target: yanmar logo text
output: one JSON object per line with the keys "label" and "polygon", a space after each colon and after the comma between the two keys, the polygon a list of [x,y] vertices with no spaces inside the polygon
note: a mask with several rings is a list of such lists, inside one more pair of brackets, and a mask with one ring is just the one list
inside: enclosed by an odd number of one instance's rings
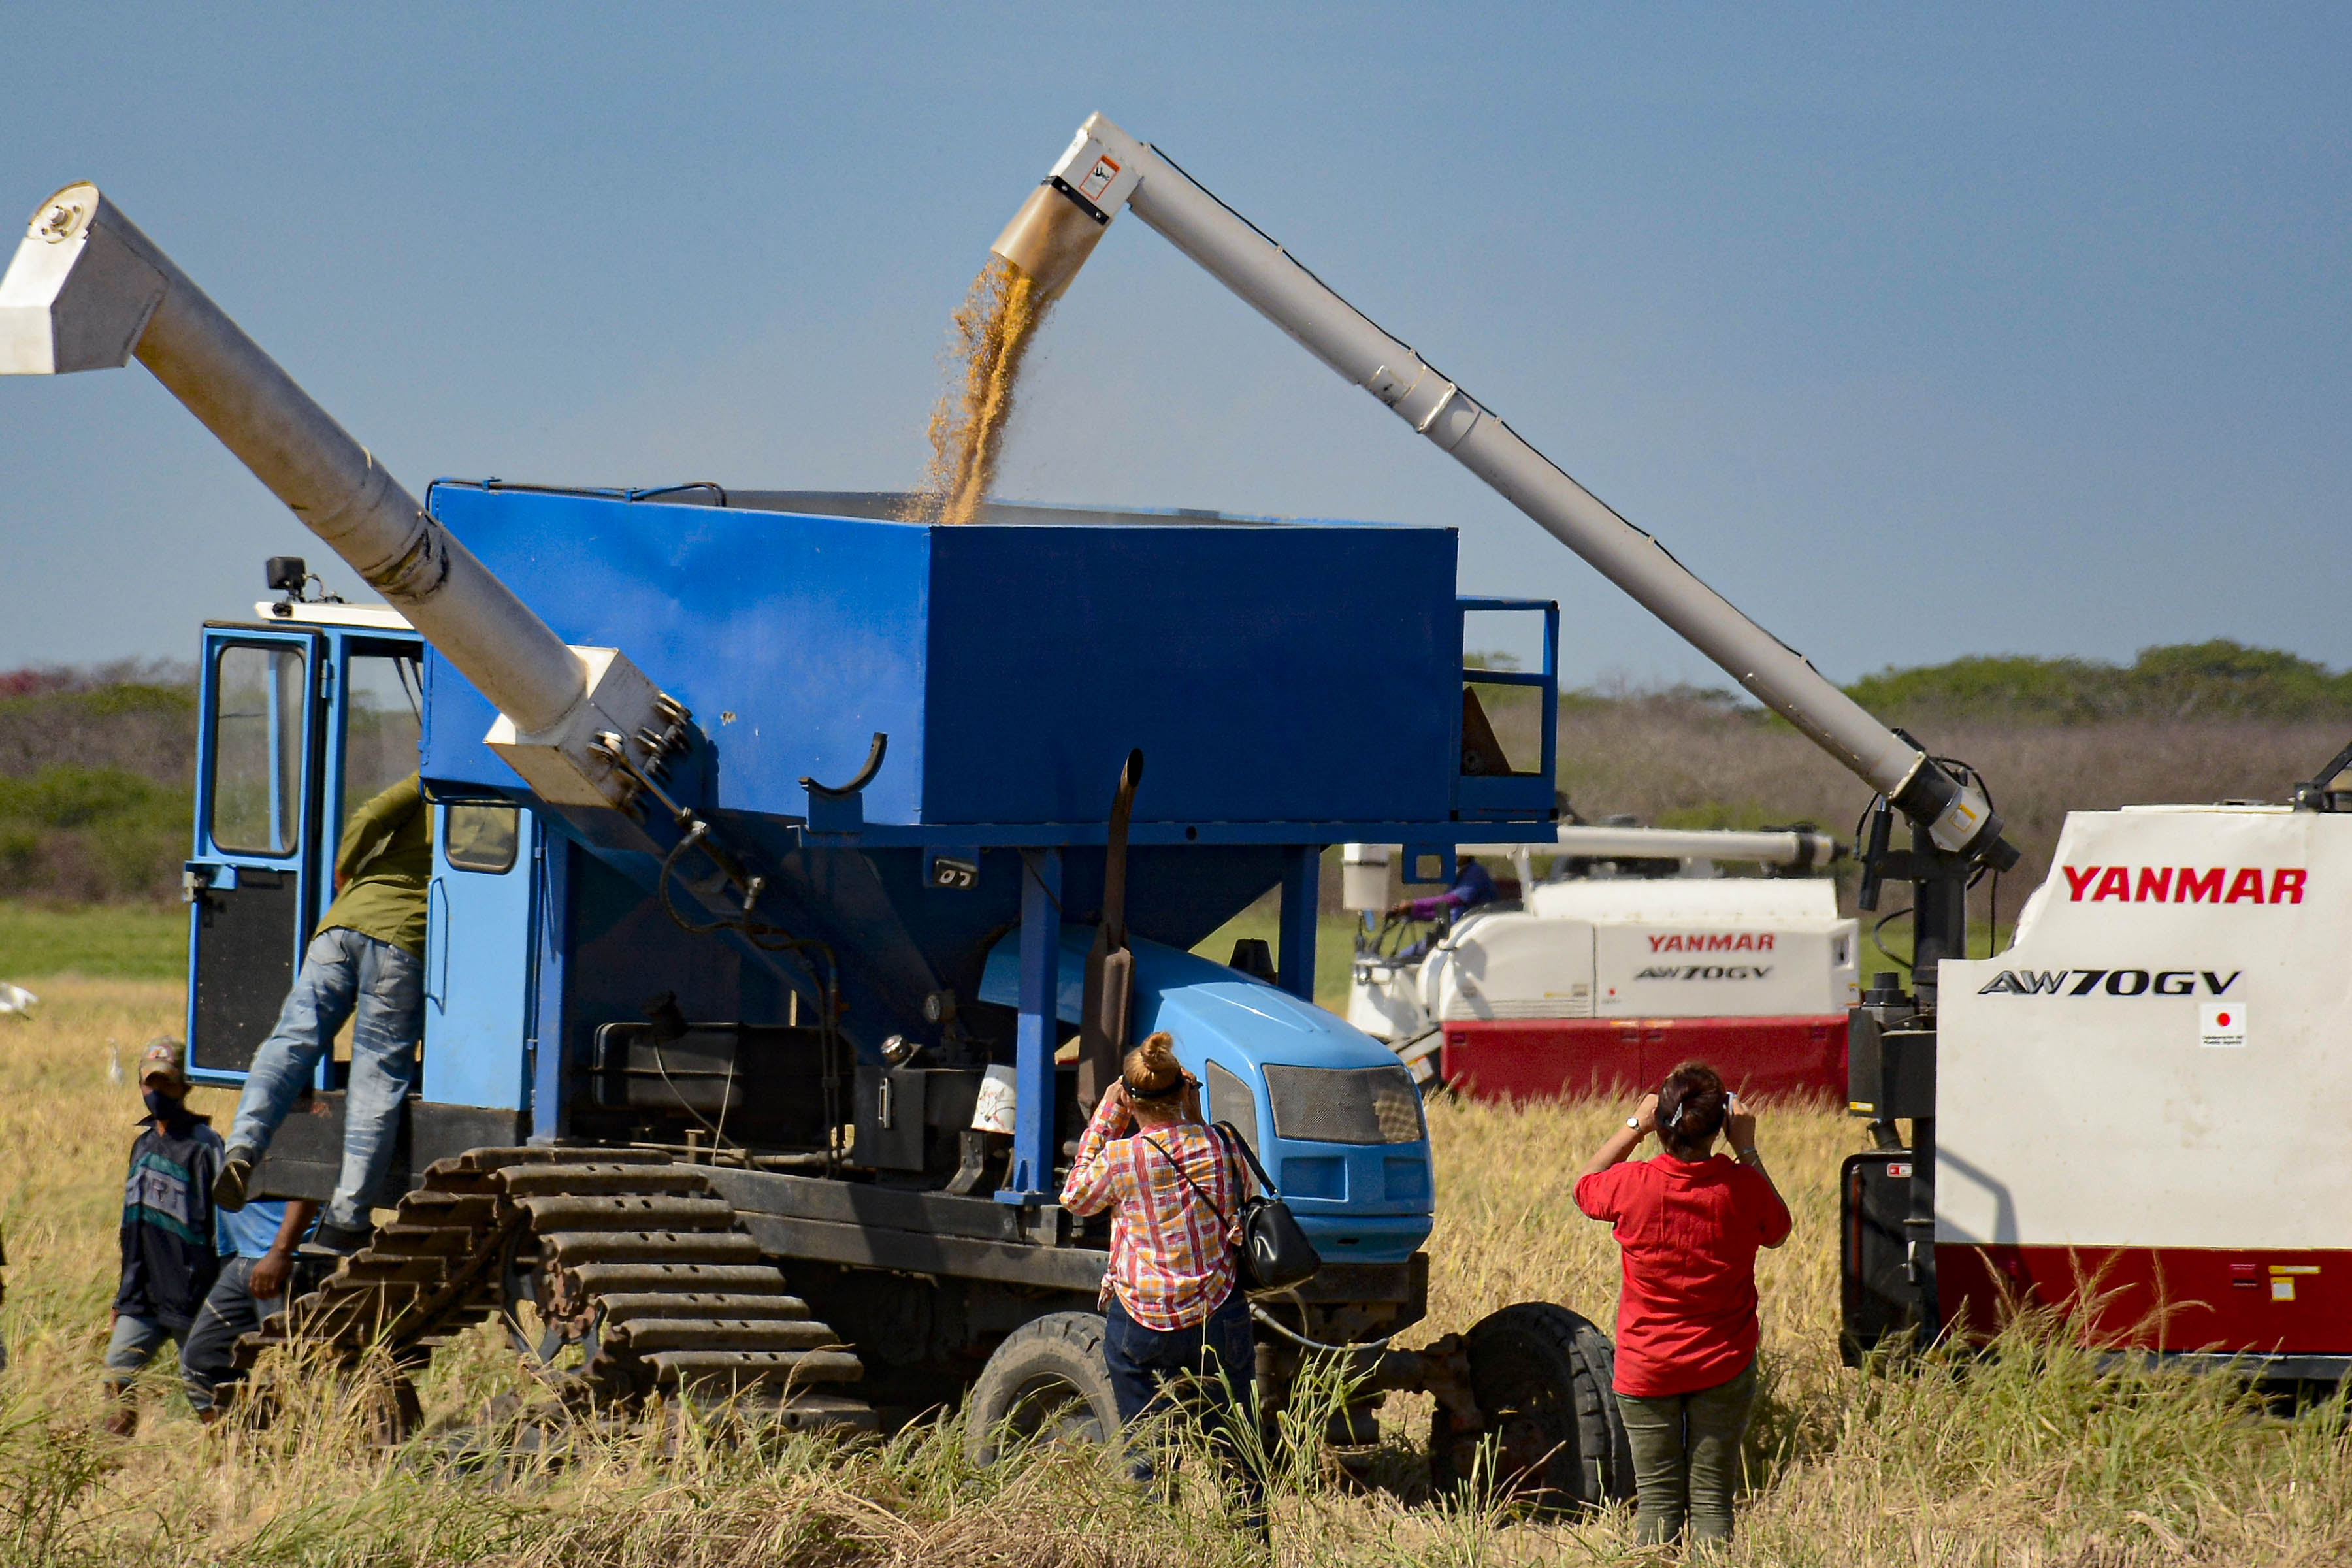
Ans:
{"label": "yanmar logo text", "polygon": [[2305,890],[2306,868],[2299,867],[2265,868],[2094,867],[2061,866],[2069,888],[2070,902],[2114,900],[2130,902],[2301,904]]}
{"label": "yanmar logo text", "polygon": [[2064,995],[2078,998],[2097,993],[2113,996],[2185,996],[2197,994],[2200,978],[2207,994],[2223,996],[2243,972],[2233,972],[2225,977],[2212,971],[2148,971],[2142,969],[2061,969],[2050,971],[2003,971],[1979,990],[1979,994]]}
{"label": "yanmar logo text", "polygon": [[1648,937],[1652,952],[1770,952],[1774,950],[1775,933],[1703,933],[1653,935]]}
{"label": "yanmar logo text", "polygon": [[1675,965],[1670,964],[1644,967],[1634,975],[1635,980],[1762,980],[1768,976],[1772,965]]}

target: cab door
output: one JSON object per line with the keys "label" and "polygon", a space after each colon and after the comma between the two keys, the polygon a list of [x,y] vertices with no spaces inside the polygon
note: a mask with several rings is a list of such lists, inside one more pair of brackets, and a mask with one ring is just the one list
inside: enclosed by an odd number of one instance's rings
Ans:
{"label": "cab door", "polygon": [[328,674],[325,638],[316,631],[215,626],[204,631],[194,839],[184,881],[191,908],[187,1035],[191,1079],[215,1085],[237,1085],[275,1022],[290,985],[316,906],[315,856],[320,810],[320,759]]}
{"label": "cab door", "polygon": [[530,1075],[526,1049],[533,967],[533,880],[540,834],[534,815],[510,805],[458,802],[437,807],[425,955],[423,1098],[430,1103],[517,1110],[526,1106]]}

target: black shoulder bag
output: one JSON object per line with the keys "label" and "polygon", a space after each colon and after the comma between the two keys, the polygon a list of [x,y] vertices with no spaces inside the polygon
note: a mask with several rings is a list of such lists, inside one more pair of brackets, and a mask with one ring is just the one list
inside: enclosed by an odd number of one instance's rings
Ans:
{"label": "black shoulder bag", "polygon": [[[1254,1290],[1284,1289],[1301,1284],[1318,1271],[1321,1257],[1246,1143],[1229,1122],[1218,1122],[1213,1129],[1230,1152],[1239,1153],[1257,1180],[1259,1195],[1243,1198],[1240,1212],[1240,1260],[1245,1288]],[[1223,1220],[1223,1215],[1163,1146],[1147,1135],[1143,1140],[1160,1152],[1189,1187]]]}

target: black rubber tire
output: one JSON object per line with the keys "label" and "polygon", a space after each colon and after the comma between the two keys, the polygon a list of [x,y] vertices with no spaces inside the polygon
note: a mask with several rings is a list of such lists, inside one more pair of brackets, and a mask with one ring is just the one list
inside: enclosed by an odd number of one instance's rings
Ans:
{"label": "black rubber tire", "polygon": [[[1473,1392],[1486,1423],[1486,1440],[1495,1446],[1496,1486],[1548,1511],[1575,1512],[1633,1496],[1633,1461],[1613,1394],[1613,1344],[1596,1326],[1580,1315],[1549,1302],[1524,1302],[1502,1309],[1478,1322],[1465,1337]],[[1440,1410],[1431,1441],[1432,1482],[1440,1491],[1453,1489],[1469,1478],[1459,1473]]]}
{"label": "black rubber tire", "polygon": [[971,1390],[966,1405],[966,1456],[975,1465],[992,1464],[1004,1439],[1108,1445],[1119,1431],[1118,1411],[1104,1357],[1105,1319],[1093,1311],[1064,1311],[1043,1315],[1013,1331],[994,1351]]}

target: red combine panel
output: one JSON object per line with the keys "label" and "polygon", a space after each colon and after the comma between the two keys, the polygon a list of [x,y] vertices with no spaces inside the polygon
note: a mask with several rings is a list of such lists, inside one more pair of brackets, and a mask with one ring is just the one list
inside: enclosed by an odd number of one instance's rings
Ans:
{"label": "red combine panel", "polygon": [[1715,1064],[1736,1090],[1751,1095],[1819,1095],[1843,1101],[1846,1091],[1846,1014],[1819,1016],[1680,1018],[1469,1020],[1444,1025],[1439,1074],[1459,1093],[1480,1100],[1517,1100],[1582,1096],[1628,1095],[1654,1088],[1680,1062],[1696,1059]]}

